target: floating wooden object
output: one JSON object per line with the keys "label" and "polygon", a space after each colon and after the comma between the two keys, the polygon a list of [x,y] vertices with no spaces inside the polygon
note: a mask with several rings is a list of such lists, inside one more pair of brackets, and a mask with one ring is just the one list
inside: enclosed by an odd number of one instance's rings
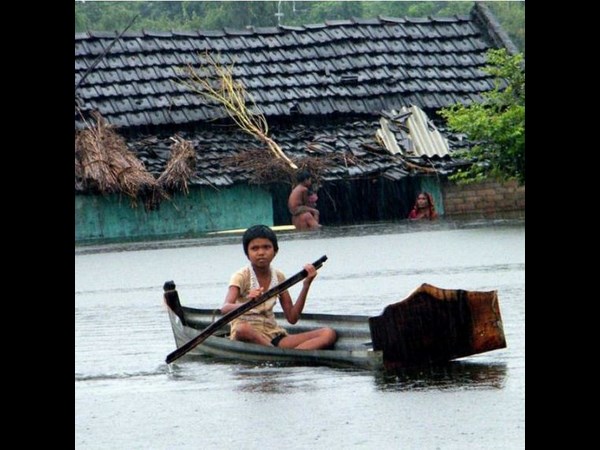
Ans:
{"label": "floating wooden object", "polygon": [[381,316],[369,317],[369,325],[373,342],[373,350],[382,352],[385,368],[404,368],[441,362],[506,347],[506,342],[498,302],[497,291],[473,291],[442,289],[428,284],[422,284],[404,299],[385,308]]}

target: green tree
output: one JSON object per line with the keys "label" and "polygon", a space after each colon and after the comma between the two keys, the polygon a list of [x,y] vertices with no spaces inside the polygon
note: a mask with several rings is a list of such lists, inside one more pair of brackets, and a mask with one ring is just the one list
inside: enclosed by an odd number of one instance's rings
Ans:
{"label": "green tree", "polygon": [[525,73],[522,53],[511,56],[503,49],[487,51],[488,64],[483,70],[495,77],[495,88],[483,94],[483,101],[466,106],[458,104],[441,110],[440,115],[447,120],[448,126],[453,130],[464,133],[477,144],[465,151],[463,156],[473,159],[474,163],[468,169],[460,170],[449,178],[455,181],[468,183],[488,178],[507,179],[517,179],[521,184],[525,184]]}
{"label": "green tree", "polygon": [[218,29],[226,27],[237,29],[243,29],[247,26],[262,27],[277,26],[277,19],[275,15],[277,11],[277,2],[257,2],[235,1],[232,2],[224,1],[222,2],[213,2],[205,7],[205,15],[203,19],[203,28],[208,29]]}
{"label": "green tree", "polygon": [[[274,26],[278,23],[276,13],[280,10],[283,15],[281,19],[281,25],[302,25],[318,23],[333,19],[370,18],[381,16],[400,17],[451,16],[455,14],[468,14],[474,3],[469,1],[303,1],[284,0],[280,1],[113,1],[75,2],[75,32],[96,31],[121,31],[130,21],[132,17],[140,15],[129,30],[188,30],[230,28],[243,28],[247,26],[263,27]],[[520,51],[524,51],[524,2],[504,1],[494,1],[487,4]]]}
{"label": "green tree", "polygon": [[348,1],[315,1],[309,3],[304,20],[308,19],[310,23],[324,22],[326,20],[332,20],[349,19],[353,17],[362,17],[362,2]]}

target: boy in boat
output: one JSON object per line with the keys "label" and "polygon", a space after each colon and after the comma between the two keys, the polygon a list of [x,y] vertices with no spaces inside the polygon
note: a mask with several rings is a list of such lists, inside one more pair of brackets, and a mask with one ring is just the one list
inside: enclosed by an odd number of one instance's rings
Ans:
{"label": "boy in boat", "polygon": [[[242,304],[257,297],[285,280],[285,274],[270,265],[279,250],[276,234],[266,225],[256,225],[247,229],[243,236],[243,247],[250,264],[234,273],[231,277],[225,301],[220,312],[226,314],[234,310]],[[295,334],[290,334],[276,322],[273,311],[277,298],[274,296],[231,322],[231,339],[275,347],[313,350],[331,347],[337,339],[335,331],[329,327]],[[287,290],[279,295],[279,301],[288,322],[293,325],[298,321],[303,310],[309,289],[318,272],[312,264],[305,264],[304,268],[309,275],[304,279],[302,288],[295,303]]]}
{"label": "boy in boat", "polygon": [[288,208],[292,217],[292,222],[297,230],[312,230],[321,228],[319,221],[319,212],[316,207],[310,206],[309,197],[310,191],[312,184],[312,177],[308,171],[302,170],[297,175],[297,184],[289,195],[288,202]]}

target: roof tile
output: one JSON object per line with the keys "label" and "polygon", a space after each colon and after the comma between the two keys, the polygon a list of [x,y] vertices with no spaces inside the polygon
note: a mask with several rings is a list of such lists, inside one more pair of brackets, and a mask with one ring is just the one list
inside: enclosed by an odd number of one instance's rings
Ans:
{"label": "roof tile", "polygon": [[[225,65],[234,64],[234,76],[241,82],[256,101],[258,109],[267,114],[347,114],[350,110],[374,114],[399,102],[422,102],[421,108],[464,98],[465,93],[474,94],[490,87],[489,76],[480,71],[485,63],[485,51],[493,46],[480,24],[469,16],[442,18],[391,18],[342,20],[297,27],[248,28],[241,30],[226,29],[210,31],[125,33],[105,56],[104,50],[115,40],[115,33],[77,33],[75,41],[75,82],[79,82],[83,73],[100,54],[104,57],[81,85],[79,96],[84,108],[91,108],[120,99],[105,109],[112,112],[110,117],[127,117],[119,122],[137,126],[143,118],[150,120],[150,115],[134,116],[134,113],[148,110],[164,112],[151,117],[155,124],[163,120],[177,124],[226,117],[221,107],[204,106],[197,95],[180,95],[188,90],[176,81],[182,68],[189,64],[199,68],[198,55],[209,49]],[[139,103],[140,98],[152,98],[150,102]],[[173,106],[179,108],[176,115],[171,114]],[[127,111],[127,100],[132,109]]]}

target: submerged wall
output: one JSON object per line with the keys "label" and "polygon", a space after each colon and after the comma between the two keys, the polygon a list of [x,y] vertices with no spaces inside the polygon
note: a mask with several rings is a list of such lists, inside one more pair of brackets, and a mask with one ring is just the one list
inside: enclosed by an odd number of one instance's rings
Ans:
{"label": "submerged wall", "polygon": [[273,225],[272,197],[266,189],[252,185],[237,185],[221,189],[191,187],[189,195],[178,194],[167,200],[161,202],[158,210],[146,211],[141,203],[136,207],[132,208],[128,197],[116,195],[103,196],[93,195],[75,195],[75,241],[133,239],[192,236],[212,231],[242,228],[258,223]]}
{"label": "submerged wall", "polygon": [[447,216],[456,216],[497,217],[524,217],[525,209],[525,186],[519,186],[516,180],[502,183],[494,180],[464,185],[459,185],[448,182],[443,185],[444,202]]}

